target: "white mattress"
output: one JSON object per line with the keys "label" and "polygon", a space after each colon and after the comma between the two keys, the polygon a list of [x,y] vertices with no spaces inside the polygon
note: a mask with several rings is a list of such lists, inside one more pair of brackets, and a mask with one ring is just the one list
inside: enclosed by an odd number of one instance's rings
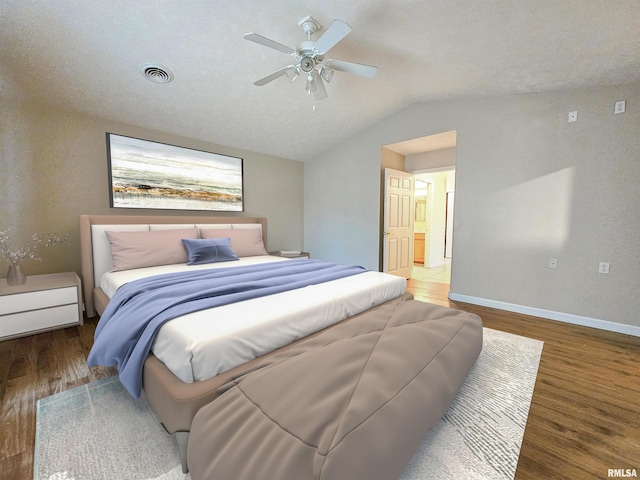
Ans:
{"label": "white mattress", "polygon": [[[264,354],[405,293],[407,281],[403,278],[378,272],[369,271],[356,275],[316,285],[189,314],[172,320],[161,327],[152,346],[152,352],[182,381],[188,383],[198,380],[205,380]],[[281,257],[269,256],[243,257],[240,261],[196,266],[172,265],[117,272],[108,272],[101,280],[101,287],[110,298],[123,283],[146,276],[197,268],[217,268],[289,260]]]}

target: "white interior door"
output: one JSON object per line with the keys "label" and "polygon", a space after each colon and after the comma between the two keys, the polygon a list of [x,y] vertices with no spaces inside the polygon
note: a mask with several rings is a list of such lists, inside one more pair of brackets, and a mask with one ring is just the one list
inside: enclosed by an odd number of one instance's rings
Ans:
{"label": "white interior door", "polygon": [[413,262],[413,246],[415,181],[413,174],[401,171],[385,168],[384,192],[383,253],[383,271],[410,279]]}

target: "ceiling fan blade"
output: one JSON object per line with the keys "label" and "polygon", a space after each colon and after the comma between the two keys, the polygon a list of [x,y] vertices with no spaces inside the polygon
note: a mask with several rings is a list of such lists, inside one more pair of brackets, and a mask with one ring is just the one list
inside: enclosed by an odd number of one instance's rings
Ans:
{"label": "ceiling fan blade", "polygon": [[373,66],[338,60],[330,60],[325,60],[324,65],[331,69],[348,73],[368,78],[372,78],[376,76],[377,72],[377,67]]}
{"label": "ceiling fan blade", "polygon": [[315,44],[315,48],[318,54],[322,55],[329,51],[334,46],[351,32],[351,27],[345,22],[336,19],[332,23],[318,40]]}
{"label": "ceiling fan blade", "polygon": [[321,77],[315,69],[314,69],[312,74],[316,85],[316,90],[313,92],[315,100],[319,101],[327,98],[328,97],[325,86]]}
{"label": "ceiling fan blade", "polygon": [[296,51],[289,47],[273,40],[267,38],[255,33],[248,33],[243,36],[244,40],[245,39],[277,50],[287,54],[295,55]]}
{"label": "ceiling fan blade", "polygon": [[278,70],[254,82],[254,85],[258,86],[262,86],[276,79],[281,76],[285,75],[290,68],[295,68],[295,65],[289,65]]}

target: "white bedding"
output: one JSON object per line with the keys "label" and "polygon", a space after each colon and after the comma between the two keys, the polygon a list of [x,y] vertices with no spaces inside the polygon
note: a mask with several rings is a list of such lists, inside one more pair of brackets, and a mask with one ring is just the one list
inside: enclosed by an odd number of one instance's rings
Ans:
{"label": "white bedding", "polygon": [[[151,350],[179,379],[186,383],[209,378],[340,321],[405,293],[406,289],[406,279],[391,275],[372,271],[291,291],[193,313],[172,320],[160,328]],[[266,256],[243,257],[238,261],[194,266],[172,265],[105,273],[99,285],[110,298],[121,285],[139,278],[189,269],[218,268],[289,260],[284,257]]]}

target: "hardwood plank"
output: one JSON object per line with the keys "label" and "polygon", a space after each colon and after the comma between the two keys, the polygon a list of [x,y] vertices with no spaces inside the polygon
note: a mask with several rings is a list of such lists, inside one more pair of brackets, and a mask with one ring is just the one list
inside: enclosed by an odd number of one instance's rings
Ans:
{"label": "hardwood plank", "polygon": [[[476,313],[481,316],[486,327],[545,341],[515,479],[519,480],[560,479],[605,479],[609,468],[640,468],[640,338],[592,329],[448,300],[449,285],[411,280],[408,285],[416,299]],[[20,480],[33,478],[36,405],[38,399],[116,373],[115,368],[87,367],[86,360],[92,344],[97,319],[85,320],[85,325],[7,341],[0,343],[0,478]]]}

